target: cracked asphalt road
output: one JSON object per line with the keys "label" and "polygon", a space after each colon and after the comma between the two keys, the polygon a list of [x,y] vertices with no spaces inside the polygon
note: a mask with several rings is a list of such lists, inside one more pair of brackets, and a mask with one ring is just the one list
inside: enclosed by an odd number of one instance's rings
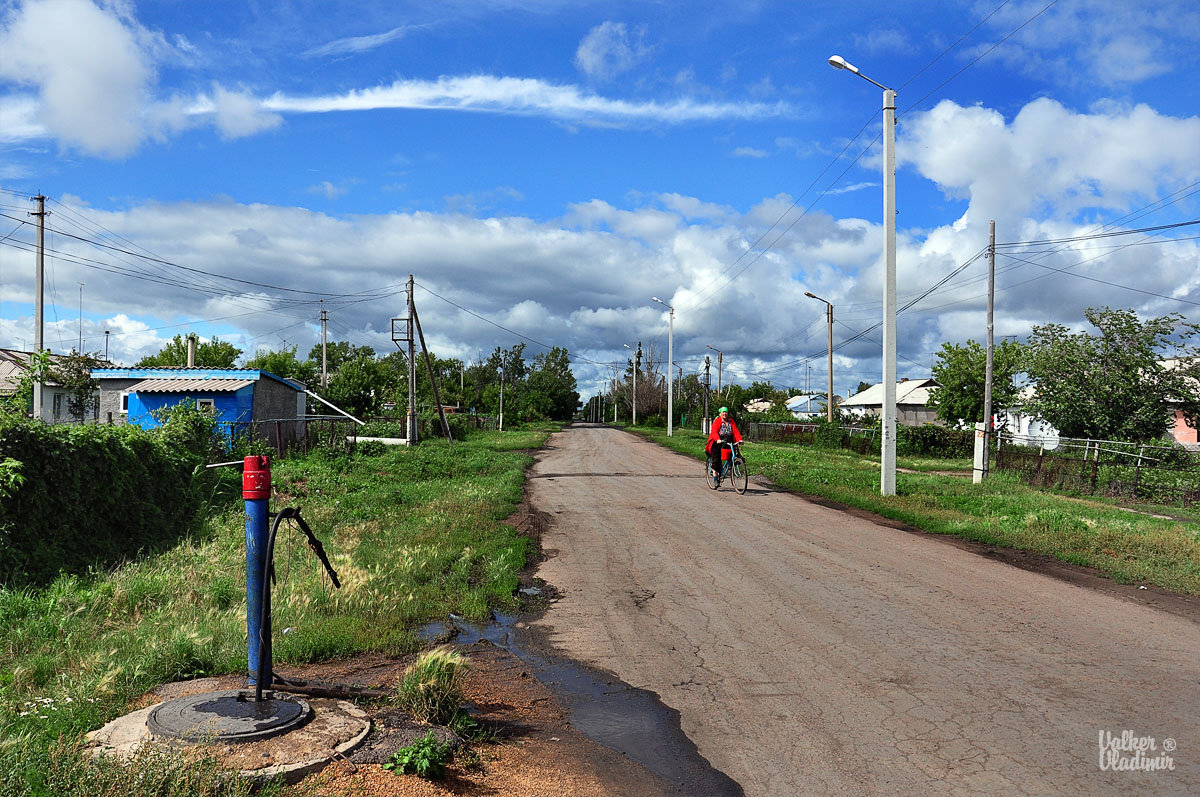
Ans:
{"label": "cracked asphalt road", "polygon": [[[632,686],[653,691],[680,714],[682,728],[713,766],[738,782],[748,795],[898,793],[1112,794],[1200,792],[1200,622],[978,556],[933,538],[898,531],[752,482],[747,495],[705,487],[700,464],[619,430],[576,425],[552,436],[532,471],[530,503],[553,518],[541,541],[548,556],[537,574],[562,592],[535,629],[562,654],[606,670]],[[1143,758],[1159,757],[1170,739],[1174,771],[1101,771],[1100,733],[1127,731],[1157,743]]]}

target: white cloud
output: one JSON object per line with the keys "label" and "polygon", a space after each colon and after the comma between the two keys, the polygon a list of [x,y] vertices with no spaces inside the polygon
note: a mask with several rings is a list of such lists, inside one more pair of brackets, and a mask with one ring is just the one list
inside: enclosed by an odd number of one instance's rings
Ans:
{"label": "white cloud", "polygon": [[769,153],[763,150],[746,146],[735,148],[732,153],[735,157],[763,158],[768,157]]}
{"label": "white cloud", "polygon": [[652,49],[645,44],[646,26],[638,26],[631,31],[624,23],[607,21],[592,29],[582,40],[576,52],[575,64],[588,77],[598,80],[608,80],[632,69],[651,55]]}
{"label": "white cloud", "polygon": [[360,111],[390,108],[431,109],[488,112],[538,116],[583,123],[645,123],[658,122],[675,124],[726,119],[758,119],[791,115],[788,104],[702,102],[686,98],[667,102],[618,100],[583,92],[577,86],[549,84],[543,80],[479,75],[467,77],[441,77],[435,81],[419,80],[396,81],[392,85],[353,91],[340,95],[308,97],[295,97],[278,93],[264,100],[263,105],[268,110],[291,113],[319,113],[337,111]]}
{"label": "white cloud", "polygon": [[404,37],[412,28],[408,26],[400,26],[381,33],[361,36],[338,39],[305,51],[304,56],[315,57],[358,53],[370,51],[386,44]]}
{"label": "white cloud", "polygon": [[214,123],[222,138],[231,139],[244,137],[277,127],[283,122],[282,118],[279,114],[265,111],[259,101],[247,93],[230,91],[218,85],[214,87],[211,103],[214,117]]}
{"label": "white cloud", "polygon": [[[1190,0],[1159,0],[1153,3],[1118,0],[1077,0],[1052,6],[991,55],[1027,73],[1067,82],[1123,86],[1172,72],[1194,73],[1200,48],[1200,7]],[[1044,8],[1043,0],[1023,0],[1007,4],[988,21],[992,30],[1009,33]],[[963,53],[972,56],[995,44],[987,42]]]}
{"label": "white cloud", "polygon": [[62,142],[89,153],[112,157],[125,156],[137,148],[144,136],[142,108],[155,75],[151,64],[139,46],[137,33],[87,0],[55,0],[51,2],[29,2],[10,12],[0,33],[0,78],[36,88],[40,102],[36,114],[39,125]]}

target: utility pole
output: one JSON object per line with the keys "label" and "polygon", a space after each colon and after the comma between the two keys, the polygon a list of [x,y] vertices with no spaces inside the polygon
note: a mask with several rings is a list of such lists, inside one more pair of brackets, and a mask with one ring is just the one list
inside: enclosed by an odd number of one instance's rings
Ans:
{"label": "utility pole", "polygon": [[85,283],[83,282],[79,282],[79,310],[78,333],[79,338],[77,352],[82,355],[83,352],[82,325],[82,296]]}
{"label": "utility pole", "polygon": [[327,311],[322,308],[321,313],[322,342],[321,349],[322,353],[321,358],[321,380],[322,388],[328,388],[327,359]]}
{"label": "utility pole", "polygon": [[989,241],[988,254],[989,272],[986,329],[987,335],[984,404],[984,446],[982,464],[982,476],[986,478],[989,472],[990,446],[993,428],[992,417],[993,369],[993,340],[994,326],[993,322],[994,300],[995,250],[995,220],[989,222]]}
{"label": "utility pole", "polygon": [[637,413],[637,409],[636,405],[637,399],[637,376],[640,369],[640,363],[642,356],[642,347],[640,339],[637,344],[637,348],[635,356],[634,383],[633,423],[636,427]]}
{"label": "utility pole", "polygon": [[710,383],[710,358],[707,354],[705,357],[705,380],[704,403],[704,415],[702,425],[702,432],[707,433],[709,430],[709,405]]}
{"label": "utility pole", "polygon": [[[35,352],[40,353],[43,349],[44,301],[44,237],[46,212],[44,207],[45,196],[40,194],[33,198],[37,203],[37,211],[30,214],[37,217],[35,276]],[[33,409],[33,416],[40,420],[42,413],[42,383],[40,377],[34,382]]]}
{"label": "utility pole", "polygon": [[501,377],[500,393],[499,416],[499,431],[503,431],[504,395],[504,388],[506,365],[506,353],[502,352]]}
{"label": "utility pole", "polygon": [[408,361],[408,405],[406,429],[408,442],[410,446],[417,442],[417,426],[415,384],[416,380],[416,371],[414,321],[415,308],[414,297],[414,279],[411,273],[408,278],[406,287],[408,312],[407,325]]}

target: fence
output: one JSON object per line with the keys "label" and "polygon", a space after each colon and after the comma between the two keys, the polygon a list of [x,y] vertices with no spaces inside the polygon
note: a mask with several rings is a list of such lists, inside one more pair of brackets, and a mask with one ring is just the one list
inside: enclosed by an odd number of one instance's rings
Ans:
{"label": "fence", "polygon": [[1167,504],[1200,502],[1200,454],[1177,446],[1130,443],[1114,441],[1020,435],[1001,432],[998,438],[996,469],[1015,473],[1029,485],[1055,488],[1081,493]]}
{"label": "fence", "polygon": [[248,436],[256,438],[275,448],[277,456],[281,458],[291,453],[306,453],[318,447],[337,448],[356,442],[358,431],[358,424],[352,420],[341,416],[317,416],[300,419],[291,419],[244,422],[222,422],[223,431],[229,440],[243,439]]}
{"label": "fence", "polygon": [[[744,438],[753,441],[792,442],[800,444],[814,444],[818,442],[818,431],[822,425],[814,423],[770,423],[746,422]],[[841,431],[840,447],[860,453],[878,452],[879,427],[867,427],[841,426],[837,428]],[[835,440],[831,443],[835,448],[840,444]],[[827,432],[825,438],[830,439]]]}

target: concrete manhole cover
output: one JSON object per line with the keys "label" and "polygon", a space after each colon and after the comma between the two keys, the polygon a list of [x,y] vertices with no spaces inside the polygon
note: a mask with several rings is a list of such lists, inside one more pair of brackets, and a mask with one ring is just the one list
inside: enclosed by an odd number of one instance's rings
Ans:
{"label": "concrete manhole cover", "polygon": [[152,736],[158,738],[176,738],[188,741],[214,740],[238,742],[258,741],[281,734],[304,725],[312,717],[312,709],[303,698],[264,690],[261,701],[254,701],[254,692],[246,690],[228,690],[198,694],[167,701],[154,708],[146,721]]}

